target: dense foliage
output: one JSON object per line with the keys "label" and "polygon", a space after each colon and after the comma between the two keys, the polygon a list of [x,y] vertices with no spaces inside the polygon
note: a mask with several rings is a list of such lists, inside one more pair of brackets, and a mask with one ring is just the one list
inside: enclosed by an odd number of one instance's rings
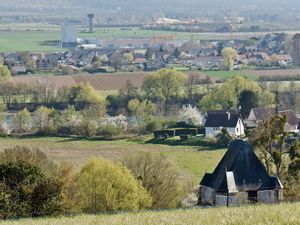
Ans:
{"label": "dense foliage", "polygon": [[151,198],[147,192],[143,188],[138,181],[134,179],[130,172],[124,167],[117,165],[110,161],[98,158],[93,158],[83,167],[77,176],[76,181],[78,190],[77,190],[79,197],[78,203],[80,204],[82,209],[86,212],[120,211],[121,210],[138,210],[149,207],[151,204]]}
{"label": "dense foliage", "polygon": [[152,204],[152,208],[158,209],[167,208],[174,208],[180,206],[183,198],[187,195],[189,179],[187,177],[184,179],[180,177],[181,175],[175,168],[171,162],[166,159],[166,157],[149,153],[141,153],[125,157],[123,160],[124,165],[132,171],[133,175],[139,180],[140,180],[143,186],[151,195],[153,200]]}

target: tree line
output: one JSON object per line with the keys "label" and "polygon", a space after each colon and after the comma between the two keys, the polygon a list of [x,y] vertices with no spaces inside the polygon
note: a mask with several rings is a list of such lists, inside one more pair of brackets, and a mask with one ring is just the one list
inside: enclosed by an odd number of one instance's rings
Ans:
{"label": "tree line", "polygon": [[182,200],[186,197],[189,190],[188,180],[178,179],[181,175],[175,168],[172,163],[163,156],[146,153],[141,153],[124,157],[119,164],[103,158],[91,158],[77,173],[71,163],[55,163],[49,159],[45,153],[36,148],[32,149],[25,147],[17,146],[13,148],[7,148],[0,152],[0,218],[3,219],[46,216],[80,213],[91,213],[110,212],[130,210],[173,208],[182,206]]}

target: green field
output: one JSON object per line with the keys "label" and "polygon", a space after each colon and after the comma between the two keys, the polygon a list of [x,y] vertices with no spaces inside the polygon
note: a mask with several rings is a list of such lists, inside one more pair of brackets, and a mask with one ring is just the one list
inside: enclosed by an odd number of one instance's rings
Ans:
{"label": "green field", "polygon": [[242,69],[241,71],[204,71],[203,73],[209,76],[219,79],[224,79],[233,77],[239,75],[243,75],[247,77],[252,80],[256,80],[258,77],[256,75],[246,72],[245,73]]}
{"label": "green field", "polygon": [[200,209],[179,210],[156,212],[124,213],[112,215],[86,215],[70,217],[49,218],[43,219],[29,219],[10,221],[2,221],[0,224],[7,225],[15,225],[19,224],[26,225],[70,225],[68,224],[94,225],[98,224],[105,225],[174,225],[199,225],[203,224],[208,225],[284,225],[300,225],[300,203],[295,203],[293,204],[267,205],[248,206],[227,208]]}
{"label": "green field", "polygon": [[207,146],[175,146],[159,144],[153,144],[147,143],[143,140],[124,140],[108,141],[93,139],[92,140],[68,138],[45,137],[39,138],[34,137],[32,138],[0,138],[1,149],[18,145],[32,147],[37,147],[44,151],[53,160],[57,162],[68,161],[73,163],[78,170],[91,156],[99,156],[114,160],[119,160],[126,155],[138,152],[151,152],[164,155],[175,162],[176,166],[185,173],[193,177],[195,186],[200,180],[206,171],[212,171],[225,153],[225,149],[215,149],[207,148]]}
{"label": "green field", "polygon": [[[9,51],[64,51],[61,48],[48,46],[41,46],[40,42],[47,40],[60,40],[60,27],[46,24],[31,24],[25,25],[9,24],[4,26],[0,26],[1,29],[0,34],[0,52]],[[78,28],[78,37],[82,38],[86,38],[90,37],[103,39],[114,38],[135,38],[152,37],[156,35],[160,35],[173,34],[176,40],[190,40],[192,36],[191,32],[162,31],[152,30],[145,30],[138,28],[125,29],[117,28],[98,28],[95,33],[86,33],[87,28]],[[224,40],[234,38],[239,38],[243,39],[254,34],[240,33],[234,33],[232,37],[230,33],[193,33],[193,40]]]}

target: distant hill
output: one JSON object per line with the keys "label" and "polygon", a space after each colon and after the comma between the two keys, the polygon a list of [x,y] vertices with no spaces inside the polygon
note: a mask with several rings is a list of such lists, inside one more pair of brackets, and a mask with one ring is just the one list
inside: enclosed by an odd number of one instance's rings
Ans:
{"label": "distant hill", "polygon": [[297,14],[300,9],[300,1],[296,0],[290,0],[286,1],[278,0],[183,0],[153,0],[149,1],[133,0],[60,0],[2,0],[0,10],[1,14],[6,16],[13,15],[33,15],[37,16],[41,14],[49,16],[56,15],[62,17],[67,16],[78,17],[82,17],[87,13],[92,12],[97,14],[102,17],[111,17],[115,19],[121,20],[125,19],[131,21],[138,19],[139,22],[144,17],[148,19],[159,16],[166,16],[176,18],[203,17],[221,17],[235,15],[251,17],[255,18],[258,15],[273,17],[276,19],[281,16],[293,13]]}
{"label": "distant hill", "polygon": [[286,1],[278,0],[184,0],[186,1],[178,0],[153,0],[149,1],[133,0],[101,0],[103,1],[95,0],[52,0],[3,0],[1,6],[1,11],[12,10],[20,11],[25,9],[29,12],[47,12],[52,14],[56,12],[52,10],[71,12],[72,11],[81,11],[92,10],[96,11],[111,10],[117,10],[131,12],[135,11],[154,10],[159,10],[163,12],[180,11],[184,11],[189,10],[193,11],[212,10],[221,11],[224,9],[232,9],[241,11],[246,8],[255,8],[260,9],[265,8],[272,9],[281,7],[283,9],[290,7],[294,10],[300,8],[300,2],[297,0],[290,0]]}

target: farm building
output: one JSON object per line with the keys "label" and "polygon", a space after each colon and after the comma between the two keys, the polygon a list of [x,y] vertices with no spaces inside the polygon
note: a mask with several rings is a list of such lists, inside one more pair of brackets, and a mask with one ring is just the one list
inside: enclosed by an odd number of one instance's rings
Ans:
{"label": "farm building", "polygon": [[276,177],[269,176],[264,166],[258,158],[248,143],[242,140],[235,140],[230,145],[228,150],[212,174],[207,172],[200,183],[200,192],[199,203],[203,205],[214,205],[218,206],[231,205],[238,205],[250,202],[254,203],[258,202],[263,203],[275,203],[283,200],[283,187],[279,179]]}
{"label": "farm building", "polygon": [[245,129],[244,124],[239,114],[239,113],[236,112],[232,110],[216,110],[214,111],[210,111],[207,113],[205,125],[205,135],[209,137],[212,137],[220,133],[223,128],[227,129],[230,134],[234,137],[238,137],[246,135],[245,134]]}

